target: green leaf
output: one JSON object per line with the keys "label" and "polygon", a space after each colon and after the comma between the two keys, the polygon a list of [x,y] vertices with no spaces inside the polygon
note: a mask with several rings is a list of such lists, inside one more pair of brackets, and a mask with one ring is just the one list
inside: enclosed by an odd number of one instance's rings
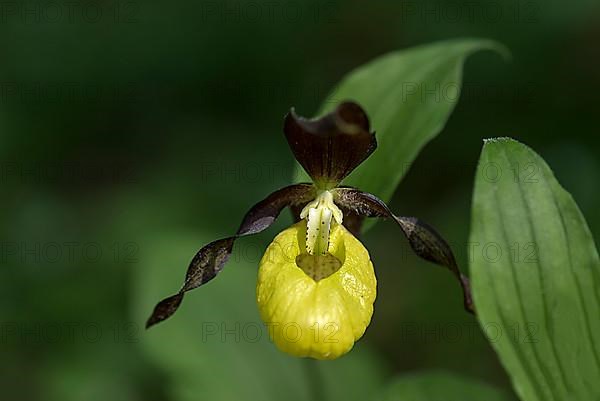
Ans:
{"label": "green leaf", "polygon": [[[256,305],[255,292],[258,264],[264,244],[252,237],[239,239],[227,266],[217,278],[185,298],[176,316],[142,333],[140,344],[143,350],[168,379],[167,391],[170,399],[181,401],[204,399],[211,400],[242,400],[278,401],[282,399],[297,401],[311,400],[315,391],[328,395],[328,399],[338,396],[344,399],[361,401],[368,398],[382,383],[386,376],[386,369],[361,340],[348,355],[334,361],[316,361],[295,358],[281,352],[269,341],[267,329],[260,319]],[[214,239],[210,234],[199,238],[185,234],[164,235],[139,247],[146,250],[134,275],[133,314],[141,327],[158,299],[178,288],[190,258],[204,244]],[[338,383],[356,383],[356,385],[342,386]]]}
{"label": "green leaf", "polygon": [[600,400],[600,282],[600,263],[594,242],[584,218],[571,196],[560,185],[543,159],[527,147],[511,139],[486,140],[481,156],[475,184],[470,242],[471,252],[471,273],[474,299],[480,322],[512,379],[517,393],[525,401]]}
{"label": "green leaf", "polygon": [[[378,149],[345,180],[344,184],[354,186],[371,193],[388,202],[402,178],[421,149],[442,130],[458,100],[462,79],[462,70],[465,57],[479,50],[490,49],[504,54],[506,50],[500,45],[490,40],[474,39],[461,39],[445,41],[394,52],[382,56],[350,72],[325,100],[319,115],[330,111],[343,100],[354,100],[363,106],[370,118],[372,128],[376,131]],[[309,180],[301,167],[297,165],[295,179],[300,182]]]}
{"label": "green leaf", "polygon": [[450,373],[442,372],[427,372],[403,376],[394,379],[387,387],[379,399],[381,401],[505,401],[509,399],[500,391],[493,387],[475,380],[458,376]]}

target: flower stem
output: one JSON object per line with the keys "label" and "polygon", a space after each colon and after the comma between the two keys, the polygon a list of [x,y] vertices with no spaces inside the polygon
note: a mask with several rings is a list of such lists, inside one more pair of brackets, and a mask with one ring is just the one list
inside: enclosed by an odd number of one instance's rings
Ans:
{"label": "flower stem", "polygon": [[325,401],[325,396],[323,379],[319,369],[318,362],[310,358],[303,358],[303,364],[306,372],[307,380],[309,384],[309,389],[310,399],[313,401]]}

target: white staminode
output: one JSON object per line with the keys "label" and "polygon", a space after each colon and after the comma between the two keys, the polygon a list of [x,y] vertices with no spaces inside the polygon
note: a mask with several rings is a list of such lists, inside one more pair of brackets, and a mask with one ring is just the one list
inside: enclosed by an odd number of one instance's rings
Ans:
{"label": "white staminode", "polygon": [[299,217],[307,219],[307,231],[306,246],[307,252],[311,255],[325,255],[328,251],[330,230],[331,230],[332,219],[338,224],[342,224],[343,216],[343,212],[334,204],[332,192],[326,190],[318,193],[317,197],[305,206]]}

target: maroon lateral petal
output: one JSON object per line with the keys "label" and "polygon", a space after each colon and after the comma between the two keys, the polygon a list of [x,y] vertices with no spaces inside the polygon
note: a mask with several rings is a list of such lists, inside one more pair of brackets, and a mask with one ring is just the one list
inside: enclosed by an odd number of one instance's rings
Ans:
{"label": "maroon lateral petal", "polygon": [[200,286],[211,280],[220,272],[230,256],[235,240],[240,237],[258,233],[269,227],[285,207],[297,204],[305,203],[314,198],[314,187],[310,184],[296,184],[281,189],[273,193],[250,209],[245,216],[238,230],[234,236],[214,241],[200,249],[193,258],[188,268],[183,286],[178,293],[164,299],[156,305],[146,324],[146,329],[168,318],[174,314],[182,302],[184,293]]}
{"label": "maroon lateral petal", "polygon": [[460,270],[450,247],[440,234],[429,225],[414,217],[401,217],[395,216],[384,202],[372,194],[348,187],[341,187],[334,190],[334,201],[340,206],[352,210],[355,214],[366,217],[372,217],[391,218],[397,223],[408,240],[412,249],[419,257],[449,269],[458,280],[462,288],[464,305],[465,309],[471,313],[475,313],[469,280]]}

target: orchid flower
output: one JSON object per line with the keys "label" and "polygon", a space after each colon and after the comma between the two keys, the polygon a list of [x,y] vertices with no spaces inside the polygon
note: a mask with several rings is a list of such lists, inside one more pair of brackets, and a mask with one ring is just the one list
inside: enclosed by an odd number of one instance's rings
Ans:
{"label": "orchid flower", "polygon": [[183,286],[177,293],[159,302],[147,322],[147,328],[172,316],[180,306],[185,293],[208,282],[220,272],[230,256],[235,240],[243,236],[259,233],[269,227],[284,208],[291,207],[297,222],[276,236],[260,261],[256,293],[261,318],[269,328],[269,336],[279,349],[294,356],[321,359],[335,359],[348,352],[363,335],[371,320],[376,293],[376,279],[369,253],[358,238],[363,219],[374,217],[394,220],[418,256],[449,269],[457,278],[462,288],[465,309],[474,312],[468,279],[460,272],[450,247],[438,233],[417,218],[395,216],[381,199],[359,189],[340,185],[341,181],[374,152],[377,146],[375,133],[370,131],[369,119],[361,106],[352,102],[343,102],[332,112],[320,118],[308,119],[297,116],[293,108],[285,117],[284,132],[294,156],[314,182],[291,185],[275,191],[248,211],[235,235],[209,243],[197,252],[189,265]]}

